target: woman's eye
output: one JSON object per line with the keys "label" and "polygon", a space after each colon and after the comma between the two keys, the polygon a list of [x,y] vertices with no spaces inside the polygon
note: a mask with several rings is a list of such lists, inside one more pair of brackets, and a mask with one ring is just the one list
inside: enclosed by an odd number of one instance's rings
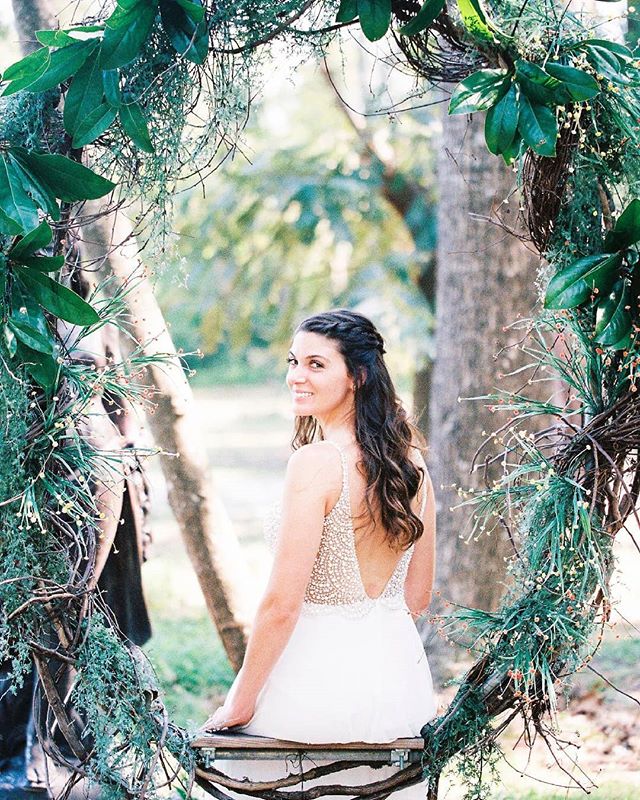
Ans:
{"label": "woman's eye", "polygon": [[296,363],[295,359],[291,357],[288,357],[286,361],[287,361],[287,364],[291,366],[292,365]]}
{"label": "woman's eye", "polygon": [[312,366],[322,368],[323,366],[323,364],[319,362],[315,361],[313,361],[311,362]]}

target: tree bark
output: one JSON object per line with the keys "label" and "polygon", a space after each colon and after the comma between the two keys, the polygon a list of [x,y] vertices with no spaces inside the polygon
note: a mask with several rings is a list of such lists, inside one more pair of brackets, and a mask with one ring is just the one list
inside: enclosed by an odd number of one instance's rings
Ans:
{"label": "tree bark", "polygon": [[[236,671],[240,668],[244,655],[251,616],[251,597],[246,566],[228,517],[212,489],[212,481],[193,408],[193,397],[149,281],[141,274],[137,251],[129,222],[121,214],[100,219],[85,230],[89,240],[82,243],[83,256],[96,263],[103,262],[105,269],[113,274],[120,284],[133,285],[126,298],[131,315],[131,332],[144,349],[145,355],[168,353],[175,355],[170,364],[149,367],[146,378],[154,393],[156,413],[147,419],[155,442],[162,450],[176,457],[162,457],[161,465],[168,487],[169,500],[203,593],[208,610],[217,629],[230,662]],[[54,26],[54,17],[48,0],[11,0],[24,55],[39,47],[33,31]],[[126,247],[113,249],[112,244],[127,240]]]}
{"label": "tree bark", "polygon": [[[129,222],[121,212],[101,219],[84,229],[83,254],[91,262],[102,263],[101,272],[114,275],[119,285],[128,287],[126,297],[129,312],[128,327],[146,356],[171,354],[171,362],[148,366],[141,380],[152,390],[155,413],[146,417],[155,442],[163,451],[161,465],[168,489],[169,502],[179,527],[208,608],[231,664],[237,672],[242,663],[251,619],[252,595],[246,563],[222,503],[215,495],[194,407],[192,391],[184,373],[150,283],[139,261],[136,244]],[[112,243],[125,243],[114,248]]]}
{"label": "tree bark", "polygon": [[[504,330],[517,316],[530,317],[536,301],[535,277],[538,258],[513,235],[473,215],[490,216],[497,210],[507,224],[515,224],[519,202],[512,196],[508,205],[502,204],[515,187],[515,174],[485,148],[482,114],[473,117],[449,116],[444,111],[442,143],[438,156],[439,189],[436,308],[436,357],[431,380],[429,467],[436,492],[438,515],[437,591],[443,599],[459,604],[486,609],[494,608],[502,594],[505,575],[504,557],[511,551],[503,535],[498,532],[467,542],[465,526],[471,512],[466,508],[450,511],[460,500],[455,487],[479,489],[484,483],[481,470],[468,474],[474,454],[484,437],[482,431],[490,432],[503,422],[481,402],[463,399],[492,393],[496,388],[518,389],[523,381],[498,380],[498,375],[516,368],[522,354],[515,347],[502,352],[500,347],[518,338],[518,332]],[[431,642],[430,657],[437,673],[444,674],[447,645],[437,637]],[[436,599],[433,610],[442,613],[443,601]]]}
{"label": "tree bark", "polygon": [[20,39],[20,45],[23,55],[27,55],[41,46],[35,37],[34,32],[38,30],[53,28],[55,23],[55,19],[49,4],[49,0],[12,0],[16,28]]}

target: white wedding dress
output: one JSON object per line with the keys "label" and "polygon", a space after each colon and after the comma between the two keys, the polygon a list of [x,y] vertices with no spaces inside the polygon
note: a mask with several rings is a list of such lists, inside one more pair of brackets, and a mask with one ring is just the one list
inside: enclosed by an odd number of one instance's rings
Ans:
{"label": "white wedding dress", "polygon": [[[421,728],[436,716],[436,705],[430,672],[423,646],[404,599],[404,585],[414,546],[404,552],[380,597],[370,598],[364,589],[356,553],[350,506],[347,461],[340,447],[344,483],[339,500],[325,519],[320,545],[296,627],[259,696],[252,721],[241,729],[244,733],[306,743],[389,742],[402,737],[419,737]],[[214,768],[234,777],[248,777],[253,781],[267,781],[300,769],[300,764],[258,761],[217,761]],[[305,789],[320,782],[345,785],[360,785],[387,777],[398,771],[392,767],[358,767],[303,784]],[[421,783],[393,793],[392,800],[424,800],[426,787]],[[278,538],[279,514],[275,512],[267,523],[265,534],[272,551]],[[302,768],[306,770],[320,762],[303,761]]]}

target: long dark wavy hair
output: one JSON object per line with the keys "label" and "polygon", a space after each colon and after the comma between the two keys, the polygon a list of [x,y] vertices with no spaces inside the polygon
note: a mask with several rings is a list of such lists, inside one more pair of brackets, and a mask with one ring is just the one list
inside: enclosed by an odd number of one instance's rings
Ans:
{"label": "long dark wavy hair", "polygon": [[[362,462],[358,467],[366,478],[366,510],[372,522],[377,512],[391,544],[398,548],[406,549],[423,534],[423,522],[411,509],[411,502],[424,482],[424,471],[410,459],[410,450],[416,446],[424,447],[424,439],[410,422],[406,412],[397,396],[383,357],[385,351],[382,337],[370,320],[361,314],[349,310],[341,309],[313,315],[303,320],[296,330],[320,334],[336,342],[355,386],[355,433],[362,455]],[[323,439],[321,426],[313,416],[298,416],[296,420],[292,447],[296,449],[306,444]]]}

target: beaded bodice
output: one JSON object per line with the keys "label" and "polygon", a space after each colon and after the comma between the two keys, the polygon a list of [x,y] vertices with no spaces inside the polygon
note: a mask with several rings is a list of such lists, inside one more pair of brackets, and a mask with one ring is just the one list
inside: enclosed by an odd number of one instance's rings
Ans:
{"label": "beaded bodice", "polygon": [[[413,549],[413,545],[403,553],[383,591],[378,597],[373,598],[367,595],[362,579],[356,552],[350,500],[347,461],[344,452],[336,445],[341,457],[343,481],[340,498],[324,520],[320,544],[306,590],[303,605],[303,613],[316,613],[340,607],[344,613],[358,615],[365,612],[377,603],[396,607],[404,605],[404,585]],[[271,551],[275,550],[280,522],[280,510],[277,506],[266,521],[265,536]]]}

